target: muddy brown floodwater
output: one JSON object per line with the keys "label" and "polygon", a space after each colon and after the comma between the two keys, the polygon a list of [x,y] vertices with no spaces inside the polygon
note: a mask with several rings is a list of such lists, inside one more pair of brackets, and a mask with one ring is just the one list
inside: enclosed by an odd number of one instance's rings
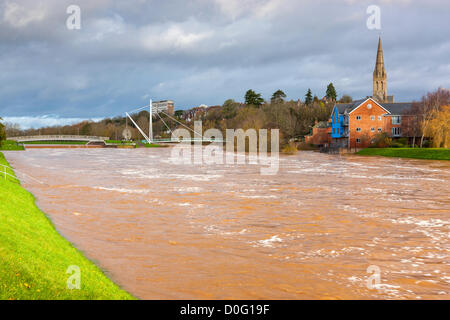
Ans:
{"label": "muddy brown floodwater", "polygon": [[[43,181],[41,185],[26,177],[22,178],[23,185],[36,196],[38,206],[47,213],[61,234],[105,270],[114,281],[139,298],[148,299],[354,299],[450,299],[450,162],[330,155],[308,152],[280,158],[280,170],[276,176],[262,176],[258,165],[173,165],[170,160],[170,148],[125,150],[111,149],[31,150],[24,152],[5,152],[7,158],[15,169]],[[369,266],[379,267],[381,283],[369,289],[366,284],[372,273],[367,272]]]}

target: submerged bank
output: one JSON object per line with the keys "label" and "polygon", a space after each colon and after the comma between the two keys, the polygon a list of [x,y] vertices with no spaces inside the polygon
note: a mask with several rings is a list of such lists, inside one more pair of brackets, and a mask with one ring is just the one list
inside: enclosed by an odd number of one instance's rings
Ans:
{"label": "submerged bank", "polygon": [[[51,222],[36,205],[33,195],[20,186],[19,182],[9,175],[5,181],[3,174],[0,180],[0,299],[132,299],[133,297],[108,279],[103,272],[65,239],[58,233]],[[81,276],[81,289],[68,289],[67,282],[73,273],[65,273],[71,265],[79,267]],[[0,165],[10,166],[0,151]],[[7,172],[13,174],[12,169]]]}

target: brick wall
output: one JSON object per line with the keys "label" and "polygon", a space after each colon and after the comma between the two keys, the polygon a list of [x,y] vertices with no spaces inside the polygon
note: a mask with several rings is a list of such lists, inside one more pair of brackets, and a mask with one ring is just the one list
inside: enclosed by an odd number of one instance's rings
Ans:
{"label": "brick wall", "polygon": [[[349,143],[351,148],[363,148],[368,147],[375,135],[379,133],[379,128],[382,132],[386,131],[386,119],[383,115],[387,113],[386,110],[381,107],[372,100],[368,100],[349,114]],[[358,128],[362,129],[359,131],[356,129]],[[357,120],[359,116],[361,120]],[[370,130],[374,127],[374,131]]]}

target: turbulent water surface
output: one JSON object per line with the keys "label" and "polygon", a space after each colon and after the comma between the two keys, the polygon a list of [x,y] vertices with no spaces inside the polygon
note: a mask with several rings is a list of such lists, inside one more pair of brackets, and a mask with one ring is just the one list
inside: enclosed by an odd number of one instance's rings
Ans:
{"label": "turbulent water surface", "polygon": [[[340,156],[303,152],[293,156],[281,157],[279,174],[272,176],[260,176],[260,167],[253,165],[172,165],[169,149],[116,150],[112,149],[31,150],[24,152],[5,152],[7,158],[16,170],[45,182],[41,184],[21,175],[24,186],[36,196],[39,207],[48,214],[60,232],[88,256],[106,270],[113,280],[138,297],[148,299],[316,299],[375,298],[450,299],[450,162]],[[379,269],[381,282],[377,285],[367,268],[371,271]],[[367,279],[376,286],[367,288]]]}

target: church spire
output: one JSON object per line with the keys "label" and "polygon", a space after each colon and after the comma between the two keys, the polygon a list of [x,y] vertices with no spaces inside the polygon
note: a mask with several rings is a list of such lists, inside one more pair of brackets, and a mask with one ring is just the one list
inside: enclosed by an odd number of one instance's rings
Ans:
{"label": "church spire", "polygon": [[387,102],[387,76],[384,63],[383,51],[382,46],[381,37],[379,37],[377,54],[375,68],[373,74],[373,97],[380,102]]}
{"label": "church spire", "polygon": [[383,51],[382,46],[381,37],[379,37],[378,48],[377,52],[376,63],[374,73],[375,74],[380,77],[381,77],[386,74],[384,63]]}

